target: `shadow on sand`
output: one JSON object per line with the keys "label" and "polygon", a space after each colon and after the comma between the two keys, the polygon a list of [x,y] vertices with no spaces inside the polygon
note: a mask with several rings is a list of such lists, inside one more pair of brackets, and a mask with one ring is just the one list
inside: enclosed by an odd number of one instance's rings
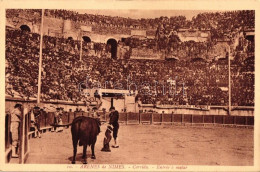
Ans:
{"label": "shadow on sand", "polygon": [[[76,158],[76,163],[80,163],[79,162],[83,163],[83,161],[82,157],[83,153],[77,153]],[[87,161],[88,163],[90,159],[91,161],[91,152],[88,152],[87,150]],[[67,159],[72,162],[73,156],[71,156]]]}

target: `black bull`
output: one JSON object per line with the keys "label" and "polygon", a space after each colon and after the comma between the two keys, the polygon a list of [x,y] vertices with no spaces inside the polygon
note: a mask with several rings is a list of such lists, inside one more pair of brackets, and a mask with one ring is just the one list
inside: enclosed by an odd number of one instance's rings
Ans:
{"label": "black bull", "polygon": [[72,123],[63,125],[51,125],[59,127],[62,126],[67,126],[71,125],[71,129],[73,145],[73,157],[72,164],[75,164],[75,162],[77,151],[77,145],[79,142],[79,146],[83,146],[83,154],[82,159],[85,161],[82,163],[86,164],[87,162],[87,158],[86,154],[87,150],[87,146],[91,146],[92,153],[91,157],[92,159],[96,159],[94,149],[97,138],[97,136],[100,132],[100,125],[101,125],[100,121],[94,118],[87,117],[83,116],[79,116],[74,119]]}

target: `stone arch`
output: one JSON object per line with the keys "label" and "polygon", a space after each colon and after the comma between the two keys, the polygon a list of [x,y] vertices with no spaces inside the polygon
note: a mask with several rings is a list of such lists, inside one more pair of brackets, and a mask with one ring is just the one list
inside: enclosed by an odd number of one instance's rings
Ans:
{"label": "stone arch", "polygon": [[82,39],[85,40],[83,41],[87,43],[91,42],[91,38],[87,36],[83,36]]}
{"label": "stone arch", "polygon": [[21,25],[20,28],[22,31],[26,31],[31,32],[31,30],[29,26],[27,25]]}
{"label": "stone arch", "polygon": [[111,38],[107,40],[107,45],[110,45],[111,47],[111,51],[110,49],[111,54],[111,58],[116,59],[117,57],[117,44],[118,44],[116,39],[112,38]]}
{"label": "stone arch", "polygon": [[123,36],[121,39],[121,42],[125,42],[126,40],[125,36],[124,38]]}

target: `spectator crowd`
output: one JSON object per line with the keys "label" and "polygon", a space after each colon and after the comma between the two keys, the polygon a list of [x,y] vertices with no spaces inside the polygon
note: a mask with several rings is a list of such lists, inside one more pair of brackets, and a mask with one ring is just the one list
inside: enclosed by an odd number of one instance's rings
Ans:
{"label": "spectator crowd", "polygon": [[[92,88],[97,87],[112,89],[129,89],[134,92],[138,91],[137,97],[145,104],[178,104],[201,105],[228,105],[228,61],[225,55],[222,59],[206,60],[214,47],[216,39],[222,39],[224,34],[231,39],[233,34],[249,27],[254,27],[254,21],[251,21],[253,11],[239,11],[219,13],[201,13],[188,22],[184,16],[179,16],[170,18],[164,17],[153,19],[142,19],[138,20],[119,17],[112,17],[99,15],[79,14],[73,11],[61,10],[46,10],[46,16],[73,20],[80,22],[89,22],[96,25],[105,23],[107,26],[130,27],[137,24],[141,28],[157,28],[154,39],[143,40],[131,38],[126,39],[122,44],[129,47],[129,54],[132,48],[148,47],[150,49],[162,49],[179,59],[157,60],[136,60],[128,58],[112,59],[110,52],[111,46],[101,43],[83,42],[82,62],[80,58],[80,41],[48,36],[43,36],[42,79],[41,96],[43,100],[85,101],[79,89],[79,85]],[[36,98],[37,92],[39,53],[40,36],[38,34],[10,28],[6,28],[6,94],[12,96],[19,96],[25,98]],[[238,45],[232,50],[234,58],[231,65],[232,104],[240,106],[254,106],[254,43],[241,36]],[[211,29],[212,39],[207,42],[197,42],[191,41],[181,42],[173,29],[186,28]],[[40,15],[40,10],[28,10],[34,15]],[[7,10],[7,16],[16,14],[16,10],[11,14],[12,10]],[[222,36],[218,37],[218,33],[213,33],[217,30]],[[167,34],[168,40],[163,39]],[[232,20],[236,16],[239,20]],[[160,24],[158,28],[156,22]]]}

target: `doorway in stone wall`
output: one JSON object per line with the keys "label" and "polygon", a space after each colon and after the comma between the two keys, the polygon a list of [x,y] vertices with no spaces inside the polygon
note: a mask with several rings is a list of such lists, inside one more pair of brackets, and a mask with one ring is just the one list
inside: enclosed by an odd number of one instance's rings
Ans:
{"label": "doorway in stone wall", "polygon": [[81,37],[83,38],[84,42],[88,43],[92,41],[91,40],[90,37],[86,36]]}
{"label": "doorway in stone wall", "polygon": [[112,39],[108,39],[107,44],[109,44],[111,47],[111,51],[110,49],[111,54],[111,58],[113,59],[117,59],[117,41],[115,39],[111,38]]}
{"label": "doorway in stone wall", "polygon": [[22,31],[31,32],[31,30],[29,26],[27,25],[21,25],[20,28]]}

